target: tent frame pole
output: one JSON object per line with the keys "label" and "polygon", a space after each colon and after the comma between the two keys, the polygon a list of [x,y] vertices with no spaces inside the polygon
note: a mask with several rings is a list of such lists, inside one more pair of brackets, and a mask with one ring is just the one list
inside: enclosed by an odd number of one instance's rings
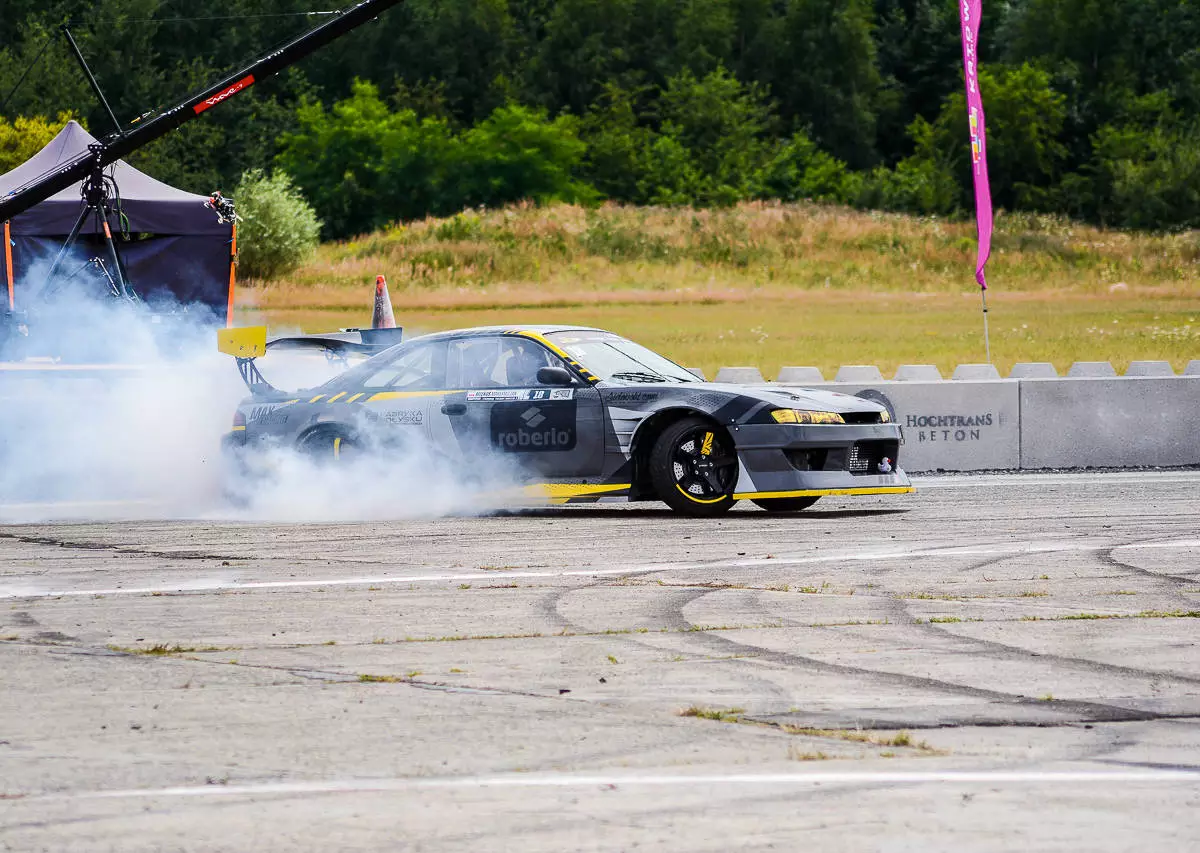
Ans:
{"label": "tent frame pole", "polygon": [[8,308],[10,312],[15,311],[14,277],[12,254],[12,246],[10,225],[10,221],[5,221],[3,227],[4,252],[7,284]]}

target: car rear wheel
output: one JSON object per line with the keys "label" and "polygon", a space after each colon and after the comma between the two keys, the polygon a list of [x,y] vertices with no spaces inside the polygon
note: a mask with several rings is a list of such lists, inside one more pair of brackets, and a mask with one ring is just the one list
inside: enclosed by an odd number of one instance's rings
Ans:
{"label": "car rear wheel", "polygon": [[668,426],[657,439],[651,452],[649,468],[650,478],[658,497],[678,512],[691,516],[710,517],[726,513],[735,502],[733,496],[738,474],[737,458],[732,442],[725,431],[710,421],[699,417],[686,417]]}
{"label": "car rear wheel", "polygon": [[299,444],[299,450],[305,455],[319,464],[342,464],[354,458],[360,451],[359,445],[349,433],[341,429],[330,428],[317,430],[305,437]]}
{"label": "car rear wheel", "polygon": [[752,499],[752,503],[769,512],[778,513],[798,512],[808,508],[820,500],[816,495],[807,497],[771,498]]}

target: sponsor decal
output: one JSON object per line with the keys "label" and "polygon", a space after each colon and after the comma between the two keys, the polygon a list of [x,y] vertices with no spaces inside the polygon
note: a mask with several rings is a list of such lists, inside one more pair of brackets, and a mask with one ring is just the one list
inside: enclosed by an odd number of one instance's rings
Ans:
{"label": "sponsor decal", "polygon": [[283,425],[288,422],[289,416],[287,412],[282,410],[283,407],[269,406],[255,406],[252,410],[247,420],[257,426],[262,426]]}
{"label": "sponsor decal", "polygon": [[502,403],[492,410],[491,425],[491,443],[505,453],[562,452],[573,450],[576,443],[576,404],[574,400],[559,401]]}
{"label": "sponsor decal", "polygon": [[230,85],[221,91],[199,102],[193,106],[194,113],[199,114],[212,107],[218,104],[251,85],[255,82],[253,75],[247,75],[247,76]]}
{"label": "sponsor decal", "polygon": [[392,410],[384,412],[382,416],[387,423],[394,425],[423,425],[424,410],[416,409],[402,409],[400,410]]}
{"label": "sponsor decal", "polygon": [[650,402],[654,400],[659,396],[656,392],[640,391],[615,391],[604,395],[605,400],[611,404],[642,404]]}
{"label": "sponsor decal", "polygon": [[[999,414],[992,412],[976,412],[967,414],[905,414],[903,418],[906,440],[912,440],[912,430],[916,431],[917,443],[948,442],[971,442],[983,440],[983,428],[999,424]],[[858,392],[855,396],[882,404],[886,407],[894,423],[901,422],[891,401],[882,393],[872,388]]]}
{"label": "sponsor decal", "polygon": [[574,389],[565,388],[555,389],[507,389],[472,391],[466,392],[466,401],[471,402],[503,402],[526,401],[564,401],[573,399]]}
{"label": "sponsor decal", "polygon": [[968,415],[948,414],[932,415],[905,415],[905,427],[917,429],[917,442],[969,442],[982,440],[982,432],[980,428],[993,426],[998,420],[998,416],[991,412],[985,412]]}

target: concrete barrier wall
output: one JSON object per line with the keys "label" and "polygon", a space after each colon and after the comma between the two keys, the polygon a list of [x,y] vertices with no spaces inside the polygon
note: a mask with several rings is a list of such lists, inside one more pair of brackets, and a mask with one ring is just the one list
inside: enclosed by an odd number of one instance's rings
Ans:
{"label": "concrete barrier wall", "polygon": [[[1056,377],[1050,365],[1016,365],[1010,379],[976,379],[964,377],[996,375],[976,365],[955,371],[956,379],[915,380],[930,373],[912,365],[898,370],[894,380],[868,378],[883,375],[871,365],[854,365],[839,371],[837,375],[863,377],[858,381],[811,382],[806,385],[856,395],[884,403],[904,430],[905,442],[900,453],[901,466],[910,472],[1106,467],[1200,466],[1200,372],[1177,377],[1165,363],[1139,363],[1119,378],[1107,362],[1076,364],[1069,377]],[[780,382],[798,388],[806,383]]]}
{"label": "concrete barrier wall", "polygon": [[1200,377],[1171,377],[1098,379],[1045,379],[1020,381],[1021,468],[1178,466],[1200,464]]}

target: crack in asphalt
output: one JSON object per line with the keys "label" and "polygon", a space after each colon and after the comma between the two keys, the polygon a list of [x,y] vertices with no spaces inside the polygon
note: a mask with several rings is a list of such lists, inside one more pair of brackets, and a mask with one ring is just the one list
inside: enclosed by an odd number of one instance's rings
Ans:
{"label": "crack in asphalt", "polygon": [[45,536],[0,532],[0,538],[27,544],[55,547],[72,550],[109,552],[134,556],[142,556],[163,559],[176,559],[188,561],[199,560],[209,560],[244,561],[249,558],[242,556],[229,556],[197,551],[159,551],[123,545],[114,545],[92,542],[71,541],[66,539]]}

